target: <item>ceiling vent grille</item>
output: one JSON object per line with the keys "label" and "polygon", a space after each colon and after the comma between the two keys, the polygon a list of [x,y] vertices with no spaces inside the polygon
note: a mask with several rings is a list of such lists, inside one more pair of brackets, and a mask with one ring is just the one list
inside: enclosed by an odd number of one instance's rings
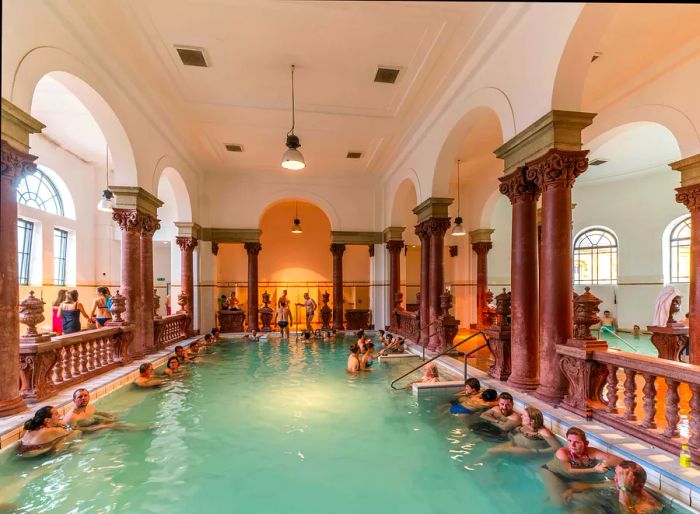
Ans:
{"label": "ceiling vent grille", "polygon": [[175,47],[183,64],[187,66],[204,67],[209,67],[205,57],[203,48],[189,47]]}
{"label": "ceiling vent grille", "polygon": [[225,147],[227,151],[232,152],[243,152],[243,146],[238,144],[226,144]]}
{"label": "ceiling vent grille", "polygon": [[347,152],[346,158],[351,159],[360,159],[362,156],[362,152]]}
{"label": "ceiling vent grille", "polygon": [[589,166],[598,166],[608,162],[608,160],[602,159],[595,159],[589,162]]}
{"label": "ceiling vent grille", "polygon": [[378,67],[374,80],[374,82],[379,83],[395,84],[400,70],[399,68],[392,68]]}
{"label": "ceiling vent grille", "polygon": [[600,52],[595,52],[592,57],[591,59],[591,63],[595,61],[602,56],[602,53]]}

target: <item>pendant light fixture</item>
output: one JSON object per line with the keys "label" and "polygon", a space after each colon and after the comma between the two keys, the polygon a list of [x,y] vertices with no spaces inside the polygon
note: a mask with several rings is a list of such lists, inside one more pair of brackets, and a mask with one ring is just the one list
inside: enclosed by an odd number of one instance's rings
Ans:
{"label": "pendant light fixture", "polygon": [[300,170],[305,168],[305,164],[304,157],[298,149],[301,145],[298,137],[294,134],[295,122],[295,109],[294,86],[294,75],[295,65],[291,65],[292,89],[292,126],[290,130],[287,134],[286,145],[288,148],[284,153],[282,157],[281,166],[286,169],[293,170]]}
{"label": "pendant light fixture", "polygon": [[102,196],[100,200],[97,205],[97,209],[104,212],[112,212],[114,205],[114,197],[113,193],[109,189],[109,148],[107,144],[106,149],[106,189],[102,191]]}
{"label": "pendant light fixture", "polygon": [[294,234],[301,234],[302,232],[301,223],[299,218],[298,217],[298,202],[295,202],[295,217],[293,221],[293,226],[291,232]]}
{"label": "pendant light fixture", "polygon": [[457,162],[458,169],[457,180],[457,194],[458,200],[457,215],[455,219],[455,224],[452,229],[451,234],[453,236],[464,236],[466,233],[462,225],[463,221],[462,217],[460,215],[460,159]]}

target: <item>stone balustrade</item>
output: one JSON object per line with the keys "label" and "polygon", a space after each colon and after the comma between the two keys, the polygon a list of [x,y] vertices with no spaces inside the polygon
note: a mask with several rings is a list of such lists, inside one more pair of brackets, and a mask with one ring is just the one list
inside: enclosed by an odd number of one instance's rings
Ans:
{"label": "stone balustrade", "polygon": [[[580,349],[561,345],[556,351],[561,357],[562,367],[570,382],[569,394],[561,406],[576,411],[573,407],[585,404],[589,417],[673,453],[678,453],[681,445],[681,438],[678,427],[681,410],[686,410],[690,417],[688,439],[693,462],[700,465],[700,367],[688,364],[615,350],[594,350],[581,353]],[[681,399],[679,388],[690,390],[690,397],[687,405]],[[662,408],[663,420],[657,415],[657,404]],[[636,409],[639,396],[642,402],[642,410]],[[664,395],[658,389],[665,389]],[[639,382],[636,377],[643,377]]]}
{"label": "stone balustrade", "polygon": [[154,340],[156,349],[160,350],[167,346],[187,338],[189,329],[191,322],[191,316],[185,312],[172,315],[160,318],[154,318]]}
{"label": "stone balustrade", "polygon": [[408,340],[414,342],[418,342],[420,334],[419,322],[417,313],[399,310],[393,312],[394,319],[392,325],[395,329],[396,333]]}
{"label": "stone balustrade", "polygon": [[61,390],[75,385],[103,373],[130,362],[129,349],[134,337],[134,325],[128,324],[123,326],[86,330],[66,335],[51,337],[47,335],[32,338],[31,342],[23,338],[20,342],[20,396],[29,403],[40,402]]}

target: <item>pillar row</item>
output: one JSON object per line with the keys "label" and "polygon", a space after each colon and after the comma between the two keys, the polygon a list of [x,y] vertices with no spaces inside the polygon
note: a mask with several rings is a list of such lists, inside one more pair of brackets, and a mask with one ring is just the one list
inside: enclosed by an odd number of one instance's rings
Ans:
{"label": "pillar row", "polygon": [[260,242],[245,242],[244,247],[248,256],[248,330],[259,330],[258,317],[258,255],[262,248]]}
{"label": "pillar row", "polygon": [[154,325],[152,321],[154,310],[154,298],[153,291],[154,283],[153,260],[153,236],[156,230],[160,228],[159,220],[153,216],[145,215],[144,214],[140,232],[140,280],[141,304],[144,315],[144,322],[140,331],[140,335],[143,339],[146,353],[154,353],[157,349],[154,339]]}
{"label": "pillar row", "polygon": [[389,312],[393,312],[396,304],[397,297],[400,292],[401,271],[400,264],[400,257],[401,251],[404,247],[404,242],[401,240],[391,240],[386,243],[386,247],[389,253]]}
{"label": "pillar row", "polygon": [[176,244],[180,247],[181,253],[181,292],[187,295],[187,302],[184,307],[186,313],[193,317],[194,315],[194,292],[193,269],[193,256],[194,248],[198,245],[198,240],[192,236],[176,236]]}
{"label": "pillar row", "polygon": [[477,320],[481,325],[481,314],[486,307],[487,303],[485,298],[488,285],[488,261],[487,257],[488,253],[492,248],[492,243],[490,240],[491,233],[493,233],[493,229],[480,229],[469,232],[472,250],[477,254]]}

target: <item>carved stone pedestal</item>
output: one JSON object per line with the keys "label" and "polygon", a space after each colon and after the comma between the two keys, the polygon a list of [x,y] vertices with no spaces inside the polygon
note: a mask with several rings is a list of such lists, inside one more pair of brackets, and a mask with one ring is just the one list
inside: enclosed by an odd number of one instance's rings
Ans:
{"label": "carved stone pedestal", "polygon": [[320,315],[322,323],[322,330],[331,330],[332,309],[328,305],[330,294],[326,291],[322,296],[323,305],[320,310]]}
{"label": "carved stone pedestal", "polygon": [[452,296],[449,291],[445,291],[440,295],[442,315],[438,317],[435,327],[437,334],[437,338],[438,344],[437,348],[428,347],[433,351],[441,352],[452,346],[454,339],[458,332],[460,322],[453,317],[449,311],[452,307]]}
{"label": "carved stone pedestal", "polygon": [[57,391],[52,378],[53,368],[57,361],[61,346],[60,343],[52,343],[51,338],[48,334],[32,336],[24,336],[20,338],[20,397],[29,403],[35,403],[51,396]]}
{"label": "carved stone pedestal", "polygon": [[659,358],[676,361],[680,361],[680,355],[689,344],[689,329],[681,323],[676,323],[665,326],[647,326],[647,330],[652,331],[651,341],[657,349],[659,353]]}
{"label": "carved stone pedestal", "polygon": [[345,311],[346,325],[346,329],[350,330],[369,329],[369,325],[370,311],[367,309],[349,309]]}
{"label": "carved stone pedestal", "polygon": [[222,333],[228,333],[233,332],[240,333],[245,331],[244,327],[244,323],[246,315],[244,311],[240,310],[222,310],[218,312],[219,327]]}
{"label": "carved stone pedestal", "polygon": [[509,377],[511,373],[511,331],[510,327],[504,327],[494,326],[483,330],[489,338],[489,346],[494,356],[494,363],[490,368],[488,372],[489,375],[501,381],[506,381]]}

